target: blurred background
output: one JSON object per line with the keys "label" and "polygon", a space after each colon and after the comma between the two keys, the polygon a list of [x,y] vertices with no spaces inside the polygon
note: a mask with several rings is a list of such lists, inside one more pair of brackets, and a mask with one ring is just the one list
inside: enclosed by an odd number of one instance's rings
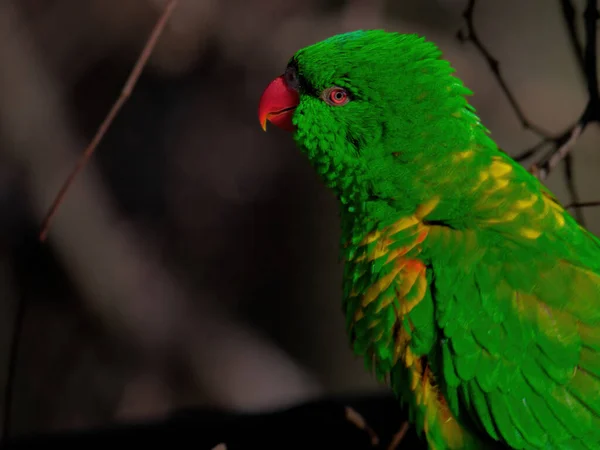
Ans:
{"label": "blurred background", "polygon": [[[340,306],[341,266],[338,261],[338,221],[336,204],[299,152],[288,134],[273,127],[264,134],[256,118],[260,94],[297,49],[337,33],[365,27],[419,33],[438,43],[461,77],[475,93],[471,100],[496,141],[511,155],[537,142],[536,136],[522,128],[481,56],[471,44],[461,44],[455,35],[463,25],[464,0],[180,0],[132,96],[59,211],[46,245],[37,241],[39,225],[56,192],[116,98],[164,5],[164,0],[22,0],[0,2],[0,386],[4,386],[10,341],[18,299],[26,302],[25,319],[17,362],[12,427],[13,434],[97,426],[122,421],[155,418],[187,405],[211,405],[250,411],[282,407],[333,393],[366,392],[382,389],[349,349]],[[491,0],[478,3],[474,20],[481,39],[499,60],[506,80],[531,121],[557,134],[576,121],[588,98],[568,43],[558,0]],[[600,200],[598,129],[590,125],[575,147],[575,178],[581,201]],[[558,168],[546,182],[559,198],[568,204],[563,171]],[[584,210],[587,227],[600,234],[600,207]]]}

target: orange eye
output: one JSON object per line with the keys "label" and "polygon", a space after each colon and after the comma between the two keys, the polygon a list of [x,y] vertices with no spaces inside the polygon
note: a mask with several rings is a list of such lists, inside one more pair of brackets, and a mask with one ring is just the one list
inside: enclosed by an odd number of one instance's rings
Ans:
{"label": "orange eye", "polygon": [[346,90],[342,88],[330,88],[325,91],[323,96],[326,101],[330,104],[334,106],[341,106],[346,104],[349,100],[349,96]]}

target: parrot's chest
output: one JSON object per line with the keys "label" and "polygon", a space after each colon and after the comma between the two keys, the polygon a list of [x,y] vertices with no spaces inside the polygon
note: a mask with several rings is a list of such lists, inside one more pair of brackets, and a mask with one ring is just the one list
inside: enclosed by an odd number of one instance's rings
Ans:
{"label": "parrot's chest", "polygon": [[346,326],[355,354],[365,357],[368,365],[374,364],[377,373],[384,375],[389,373],[400,357],[404,357],[410,341],[410,326],[408,320],[409,316],[416,306],[425,298],[427,281],[425,264],[419,258],[421,251],[420,243],[424,240],[426,233],[424,226],[412,218],[401,218],[390,226],[366,235],[358,246],[346,253],[351,256],[345,261],[343,283],[343,308],[346,315]]}
{"label": "parrot's chest", "polygon": [[381,285],[382,277],[377,273],[375,264],[369,261],[360,260],[345,262],[343,286],[344,291],[343,306],[346,318],[346,328],[354,353],[359,356],[363,356],[368,366],[374,365],[375,371],[379,373],[389,372],[392,364],[393,346],[393,329],[398,319],[394,312],[393,300],[386,304],[376,299],[371,300],[375,288]]}

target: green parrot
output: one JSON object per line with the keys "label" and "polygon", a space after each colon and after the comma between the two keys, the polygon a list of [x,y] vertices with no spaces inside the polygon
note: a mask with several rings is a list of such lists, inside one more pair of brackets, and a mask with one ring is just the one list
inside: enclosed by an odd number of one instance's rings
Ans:
{"label": "green parrot", "polygon": [[267,121],[292,133],[295,141],[324,182],[339,199],[342,234],[341,252],[344,263],[342,304],[351,346],[381,381],[385,381],[408,408],[411,421],[432,449],[600,449],[600,240],[578,224],[540,182],[495,145],[466,97],[472,94],[456,76],[436,45],[417,35],[361,30],[338,35],[299,50],[290,60],[283,74],[270,83],[259,101],[259,121],[265,130]]}

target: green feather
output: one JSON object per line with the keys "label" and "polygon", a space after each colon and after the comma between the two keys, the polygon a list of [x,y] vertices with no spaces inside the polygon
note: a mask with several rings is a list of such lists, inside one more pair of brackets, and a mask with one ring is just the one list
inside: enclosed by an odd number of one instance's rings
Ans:
{"label": "green feather", "polygon": [[523,437],[521,433],[517,428],[511,418],[507,406],[507,402],[511,397],[501,395],[498,391],[494,391],[487,396],[490,406],[490,410],[497,428],[505,441],[513,448],[520,449],[525,447]]}
{"label": "green feather", "polygon": [[477,418],[481,423],[487,432],[493,439],[499,439],[499,434],[492,416],[488,397],[483,392],[477,383],[468,383],[467,387],[465,387],[469,394],[469,402],[467,403],[469,410],[477,412]]}

